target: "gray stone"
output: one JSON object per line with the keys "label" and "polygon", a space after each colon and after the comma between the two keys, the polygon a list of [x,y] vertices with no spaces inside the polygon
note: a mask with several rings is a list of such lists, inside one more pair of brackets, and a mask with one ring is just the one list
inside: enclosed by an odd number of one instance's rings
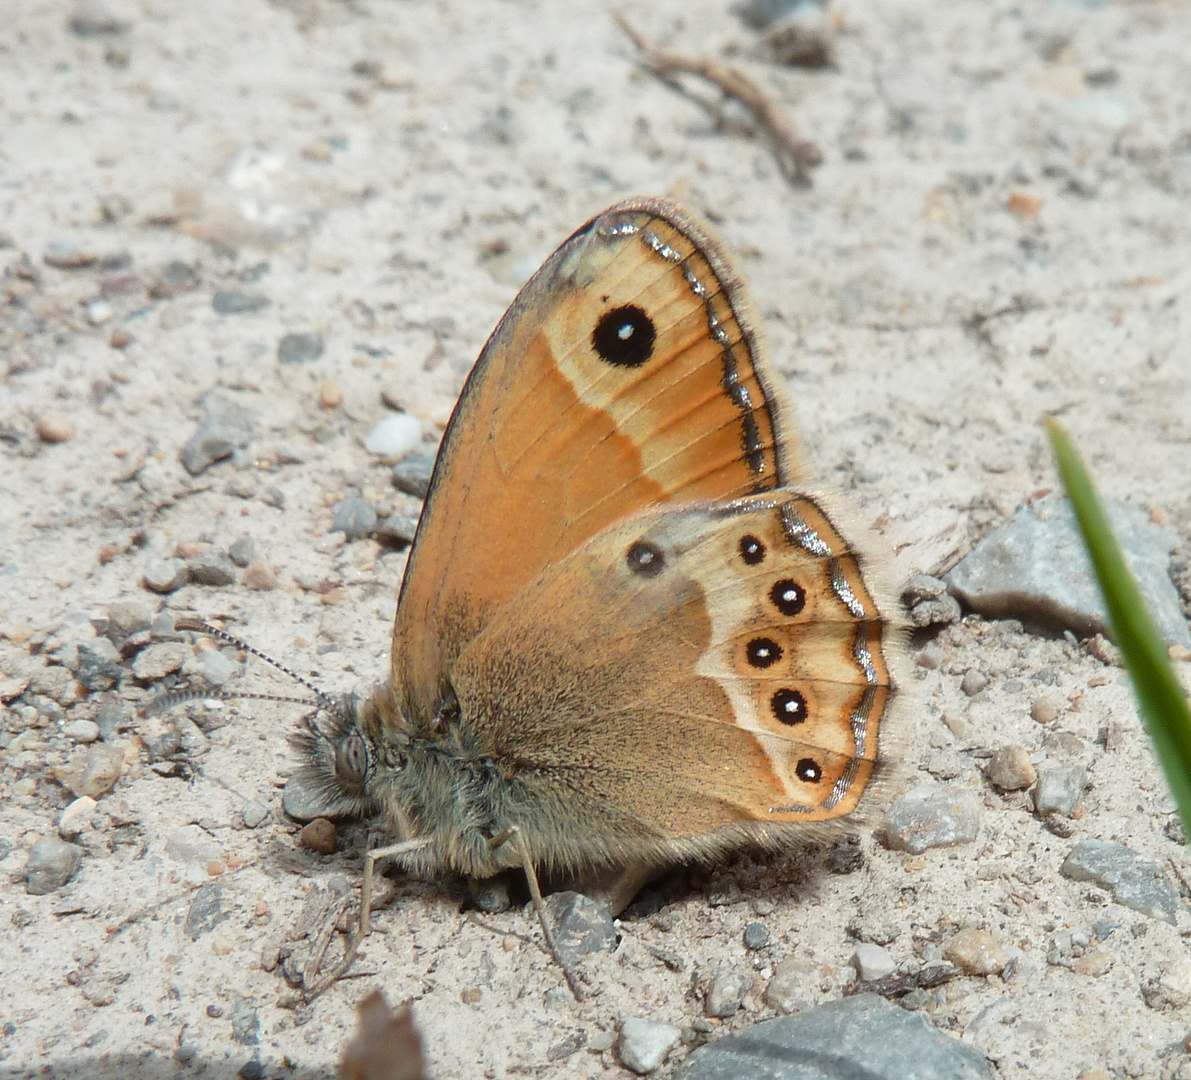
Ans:
{"label": "gray stone", "polygon": [[896,963],[892,955],[884,947],[871,943],[863,942],[857,946],[851,961],[861,981],[874,981],[891,975],[896,969]]}
{"label": "gray stone", "polygon": [[941,579],[925,574],[920,573],[912,576],[905,584],[902,589],[902,598],[907,606],[912,606],[925,600],[936,600],[945,594],[947,589],[946,583]]}
{"label": "gray stone", "polygon": [[889,848],[918,854],[930,848],[968,843],[975,841],[980,825],[980,803],[974,794],[943,784],[927,783],[916,786],[895,802],[888,812],[885,827],[885,842]]}
{"label": "gray stone", "polygon": [[92,643],[78,646],[78,661],[75,673],[76,680],[87,690],[92,692],[112,689],[119,684],[124,672],[118,661],[114,646],[105,638],[98,638]]}
{"label": "gray stone", "polygon": [[46,837],[36,842],[30,851],[25,870],[26,890],[29,895],[46,895],[63,887],[77,872],[81,863],[81,849],[56,837]]}
{"label": "gray stone", "polygon": [[[987,536],[946,578],[951,591],[977,612],[991,618],[1015,617],[1050,623],[1085,637],[1110,633],[1107,615],[1068,501],[1056,493],[1018,510],[1013,519]],[[1179,595],[1169,576],[1170,554],[1178,539],[1175,530],[1155,524],[1143,509],[1109,501],[1106,508],[1114,531],[1165,641],[1191,647],[1191,634],[1180,606]]]}
{"label": "gray stone", "polygon": [[214,650],[206,650],[189,659],[183,669],[188,673],[192,670],[196,671],[207,684],[217,687],[223,687],[239,671],[239,664],[220,651]]}
{"label": "gray stone", "polygon": [[235,291],[220,290],[215,292],[212,298],[212,308],[217,314],[224,315],[244,314],[257,312],[270,306],[271,302],[268,298],[257,295],[251,295]]}
{"label": "gray stone", "polygon": [[365,499],[358,497],[349,497],[336,506],[331,532],[342,531],[349,541],[364,539],[374,532],[377,524],[377,515],[374,509]]}
{"label": "gray stone", "polygon": [[777,964],[764,992],[764,1002],[779,1012],[787,1014],[797,1012],[806,1007],[806,1003],[800,992],[804,975],[804,965],[794,956],[789,956]]}
{"label": "gray stone", "polygon": [[106,611],[107,623],[105,634],[108,640],[118,647],[129,635],[148,630],[152,619],[152,613],[145,603],[135,600],[123,600],[109,605]]}
{"label": "gray stone", "polygon": [[959,621],[962,616],[962,609],[958,601],[951,595],[945,594],[936,599],[919,601],[909,611],[910,622],[916,627],[922,628],[934,625],[948,625]]}
{"label": "gray stone", "polygon": [[98,743],[76,750],[72,755],[68,763],[56,772],[57,779],[77,797],[85,796],[97,799],[112,789],[118,781],[124,769],[124,754],[120,748]]}
{"label": "gray stone", "polygon": [[254,423],[248,410],[223,393],[213,391],[205,394],[200,403],[204,413],[204,419],[198,430],[187,442],[180,453],[182,464],[191,475],[198,475],[211,465],[232,455],[236,449],[247,447],[254,433]]}
{"label": "gray stone", "polygon": [[100,737],[100,728],[94,721],[83,719],[69,722],[63,727],[62,732],[65,737],[78,744],[88,744],[97,741]]}
{"label": "gray stone", "polygon": [[752,973],[733,969],[714,971],[705,999],[705,1014],[710,1017],[721,1018],[731,1017],[741,1008],[744,997],[752,985]]}
{"label": "gray stone", "polygon": [[95,722],[99,730],[100,738],[106,742],[110,741],[122,730],[126,730],[135,726],[134,720],[127,706],[119,702],[109,702],[100,706],[95,716]]}
{"label": "gray stone", "polygon": [[754,921],[747,924],[743,933],[743,943],[748,950],[759,950],[765,948],[770,942],[769,932],[763,923]]}
{"label": "gray stone", "polygon": [[209,548],[189,560],[187,567],[189,579],[196,584],[212,587],[222,587],[234,584],[236,579],[234,566],[225,554],[214,548]]}
{"label": "gray stone", "polygon": [[1075,762],[1045,762],[1039,767],[1037,783],[1034,790],[1035,808],[1040,815],[1060,814],[1069,816],[1078,802],[1087,783],[1087,773],[1083,766]]}
{"label": "gray stone", "polygon": [[269,806],[258,800],[250,800],[244,807],[242,813],[242,819],[246,828],[255,829],[266,823],[270,816]]}
{"label": "gray stone", "polygon": [[146,560],[142,577],[145,587],[154,592],[165,594],[175,591],[187,582],[188,576],[186,563],[182,559],[152,557]]}
{"label": "gray stone", "polygon": [[975,669],[970,669],[965,674],[961,682],[961,689],[964,694],[968,696],[974,696],[979,693],[987,686],[988,680],[987,676]]}
{"label": "gray stone", "polygon": [[400,490],[421,499],[425,499],[436,459],[434,455],[420,454],[411,454],[402,459],[392,470],[393,484]]}
{"label": "gray stone", "polygon": [[200,282],[197,269],[180,260],[171,260],[162,268],[148,288],[148,295],[154,299],[168,299],[196,289]]}
{"label": "gray stone", "polygon": [[199,888],[191,902],[185,919],[184,930],[192,940],[196,940],[203,934],[208,932],[228,917],[230,913],[222,909],[223,887],[218,883],[208,883]]}
{"label": "gray stone", "polygon": [[402,513],[396,513],[379,520],[376,527],[375,534],[378,539],[384,542],[398,547],[412,543],[415,535],[419,520],[419,515]]}
{"label": "gray stone", "polygon": [[490,914],[502,913],[511,909],[513,904],[508,875],[501,874],[494,877],[483,879],[468,878],[468,890],[470,898],[477,910]]}
{"label": "gray stone", "polygon": [[148,646],[139,653],[133,663],[133,675],[139,681],[145,683],[155,682],[180,669],[185,662],[192,654],[192,647],[182,642],[164,642]]}
{"label": "gray stone", "polygon": [[312,362],[322,355],[324,347],[322,335],[316,332],[292,332],[284,335],[278,343],[277,352],[278,361],[285,365],[296,365]]}
{"label": "gray stone", "polygon": [[617,940],[616,930],[608,908],[605,904],[577,892],[563,891],[551,895],[545,902],[552,921],[556,940],[562,959],[570,966],[575,966],[584,955],[615,949]]}
{"label": "gray stone", "polygon": [[1060,872],[1071,880],[1092,882],[1109,891],[1117,903],[1174,924],[1177,903],[1176,894],[1158,862],[1132,851],[1123,844],[1087,839],[1076,844],[1060,868]]}
{"label": "gray stone", "polygon": [[670,1050],[676,1046],[681,1036],[681,1030],[675,1026],[644,1018],[628,1018],[623,1021],[618,1042],[618,1055],[622,1064],[633,1072],[641,1075],[654,1071],[661,1066]]}
{"label": "gray stone", "polygon": [[228,558],[238,567],[245,568],[251,564],[255,556],[255,543],[253,537],[245,535],[240,537],[228,547]]}
{"label": "gray stone", "polygon": [[764,1022],[725,1037],[695,1051],[677,1074],[678,1080],[840,1080],[856,1077],[878,1080],[989,1080],[994,1074],[991,1063],[971,1047],[935,1029],[924,1018],[872,994],[863,994],[827,1003],[792,1016]]}
{"label": "gray stone", "polygon": [[257,1012],[246,999],[240,999],[233,1008],[230,1018],[233,1036],[241,1043],[247,1045],[255,1045],[259,1043],[260,1022]]}
{"label": "gray stone", "polygon": [[75,5],[68,23],[70,30],[80,38],[92,38],[118,35],[127,32],[131,25],[129,21],[120,17],[98,0],[82,0]]}

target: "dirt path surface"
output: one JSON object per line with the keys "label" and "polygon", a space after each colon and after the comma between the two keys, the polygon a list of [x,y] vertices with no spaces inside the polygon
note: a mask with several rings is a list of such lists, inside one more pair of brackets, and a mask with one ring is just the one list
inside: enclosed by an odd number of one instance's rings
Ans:
{"label": "dirt path surface", "polygon": [[[163,613],[225,617],[242,637],[336,692],[366,687],[384,671],[403,551],[330,531],[337,503],[357,495],[394,518],[418,513],[363,438],[395,410],[419,422],[412,441],[431,454],[474,356],[522,281],[581,222],[624,194],[671,193],[716,223],[750,282],[776,367],[787,381],[811,467],[897,550],[897,577],[938,569],[1054,479],[1038,419],[1057,411],[1085,450],[1104,490],[1191,535],[1191,356],[1187,328],[1191,203],[1191,110],[1185,90],[1191,7],[1182,3],[839,3],[825,20],[836,64],[816,71],[781,65],[758,52],[761,35],[720,3],[661,0],[627,9],[640,31],[677,52],[720,58],[747,70],[823,152],[810,187],[793,185],[734,106],[717,122],[704,105],[640,71],[634,48],[603,6],[500,0],[129,1],[79,7],[45,1],[10,5],[0,28],[0,653],[0,1067],[8,1075],[322,1077],[332,1072],[362,996],[377,983],[392,1002],[413,997],[434,1077],[623,1074],[608,1034],[631,1015],[677,1024],[688,1044],[776,1014],[769,986],[780,963],[790,1000],[805,1007],[842,995],[858,938],[877,944],[908,968],[940,958],[961,929],[986,930],[1004,951],[1000,974],[963,976],[917,1001],[934,1022],[989,1056],[1001,1077],[1188,1077],[1191,917],[1181,903],[1174,923],[1117,904],[1106,888],[1060,875],[1060,864],[1082,838],[1124,843],[1178,883],[1191,869],[1121,672],[1067,639],[972,617],[913,643],[902,784],[933,780],[976,795],[982,816],[976,842],[909,856],[864,837],[864,866],[839,875],[821,858],[743,856],[695,876],[657,912],[625,918],[618,950],[586,961],[599,995],[574,1003],[521,908],[468,922],[460,883],[402,879],[350,978],[307,1007],[281,1008],[300,913],[356,883],[364,830],[347,827],[333,856],[308,851],[281,807],[294,709],[246,704],[120,724],[156,674],[178,665],[238,687],[293,692],[264,669],[162,640]],[[998,794],[982,776],[986,753],[1007,745],[1086,769],[1088,785],[1074,814],[1046,828],[1024,793]],[[191,476],[180,458],[214,393],[229,411],[235,454]],[[30,850],[62,832],[82,850],[77,874],[44,896],[26,891]],[[206,580],[158,595],[142,578],[236,543],[241,566],[216,558]],[[735,1016],[707,1020],[702,996],[718,970],[755,976]],[[768,943],[748,950],[743,932],[759,921]],[[971,670],[987,680],[972,696],[960,689]]]}

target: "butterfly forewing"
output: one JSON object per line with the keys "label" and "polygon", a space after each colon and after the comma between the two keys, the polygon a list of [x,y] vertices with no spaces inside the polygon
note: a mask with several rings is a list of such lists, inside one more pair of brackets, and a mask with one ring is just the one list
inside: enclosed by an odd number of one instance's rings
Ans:
{"label": "butterfly forewing", "polygon": [[392,683],[411,722],[424,723],[436,712],[457,655],[505,604],[543,570],[614,522],[649,507],[697,500],[724,500],[776,488],[796,478],[796,449],[781,425],[783,416],[757,349],[741,287],[719,245],[672,203],[635,199],[613,207],[572,235],[523,289],[481,353],[448,426],[403,584],[394,632]]}

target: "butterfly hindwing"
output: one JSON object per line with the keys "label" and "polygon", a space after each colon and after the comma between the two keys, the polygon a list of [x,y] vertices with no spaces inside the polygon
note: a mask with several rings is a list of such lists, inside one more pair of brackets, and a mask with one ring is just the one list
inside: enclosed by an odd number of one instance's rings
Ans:
{"label": "butterfly hindwing", "polygon": [[[886,661],[890,614],[863,583],[860,556],[849,546],[815,498],[783,489],[725,504],[703,504],[645,512],[607,528],[540,574],[463,650],[454,672],[461,714],[472,717],[480,750],[508,770],[512,792],[518,776],[531,778],[535,800],[549,790],[550,831],[532,839],[549,864],[553,843],[571,835],[582,836],[588,860],[601,845],[632,849],[636,856],[700,854],[720,836],[780,834],[800,824],[836,819],[852,811],[877,766],[879,730],[894,686]],[[543,815],[512,800],[509,810],[530,832]],[[574,854],[557,850],[552,858],[565,864]]]}

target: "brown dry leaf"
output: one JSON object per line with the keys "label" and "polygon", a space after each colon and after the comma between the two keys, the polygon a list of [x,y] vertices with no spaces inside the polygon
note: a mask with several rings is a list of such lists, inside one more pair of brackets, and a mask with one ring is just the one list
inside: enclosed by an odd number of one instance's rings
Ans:
{"label": "brown dry leaf", "polygon": [[359,1020],[358,1032],[345,1049],[338,1071],[339,1080],[426,1080],[420,1035],[413,1022],[412,1011],[407,1001],[392,1013],[380,990],[375,990],[358,1004]]}

